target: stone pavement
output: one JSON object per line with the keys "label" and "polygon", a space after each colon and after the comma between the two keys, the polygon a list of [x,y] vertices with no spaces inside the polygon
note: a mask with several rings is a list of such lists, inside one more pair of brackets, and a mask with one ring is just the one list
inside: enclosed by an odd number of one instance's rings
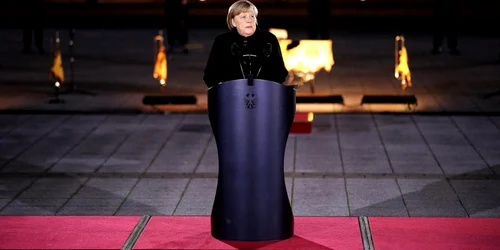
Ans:
{"label": "stone pavement", "polygon": [[[170,95],[185,94],[198,96],[198,105],[176,106],[146,106],[141,103],[144,95],[161,94],[159,85],[152,76],[154,54],[153,47],[153,38],[158,30],[76,30],[74,81],[79,89],[94,92],[96,96],[77,94],[62,95],[66,104],[47,104],[48,100],[52,99],[53,84],[47,76],[51,61],[50,55],[21,55],[21,32],[17,30],[0,30],[0,76],[0,109],[4,112],[37,111],[98,112],[137,111],[206,111],[206,89],[202,79],[203,71],[213,39],[222,29],[191,30],[190,35],[191,43],[202,47],[193,49],[189,55],[173,54],[168,60],[169,70],[166,93]],[[356,32],[334,31],[332,35],[335,64],[331,72],[319,72],[316,81],[316,95],[342,95],[346,105],[333,104],[311,105],[304,104],[297,107],[299,111],[332,112],[403,112],[407,113],[424,112],[479,112],[498,113],[500,109],[500,95],[484,98],[488,94],[500,90],[500,65],[498,60],[499,38],[463,34],[459,41],[462,55],[454,57],[445,53],[438,56],[430,55],[431,38],[427,34],[415,33],[406,34],[406,43],[409,53],[409,61],[414,86],[404,91],[400,90],[399,83],[394,77],[394,34],[375,32]],[[403,94],[416,95],[418,106],[409,108],[400,104],[372,104],[360,105],[363,95],[398,95]],[[62,29],[61,36],[65,74],[68,82],[70,78],[68,50],[68,32]],[[293,39],[305,39],[305,32],[298,30],[289,30],[289,37]],[[54,30],[46,30],[45,47],[50,50],[49,39],[54,36]],[[298,89],[298,95],[311,95],[308,85]]]}
{"label": "stone pavement", "polygon": [[[191,43],[205,45],[200,49],[193,49],[189,55],[173,54],[169,60],[169,76],[166,94],[193,94],[199,97],[198,105],[178,107],[167,106],[151,107],[142,105],[141,100],[145,94],[159,94],[158,84],[152,77],[154,30],[77,30],[75,80],[79,89],[95,92],[96,96],[75,94],[63,95],[66,104],[47,104],[53,87],[48,78],[50,55],[21,55],[20,31],[3,29],[0,33],[0,203],[0,215],[91,215],[210,215],[217,178],[216,148],[206,113],[179,113],[162,111],[205,111],[206,105],[202,72],[214,35],[224,30],[192,30]],[[486,37],[462,36],[459,43],[463,54],[457,58],[446,54],[429,56],[430,37],[422,34],[406,34],[414,85],[405,93],[417,95],[419,105],[410,110],[404,105],[359,105],[362,96],[372,94],[400,95],[399,84],[393,77],[394,34],[338,32],[333,35],[336,64],[331,73],[319,72],[316,84],[318,94],[343,95],[346,105],[299,105],[297,110],[312,110],[316,112],[312,135],[290,135],[285,156],[286,183],[295,215],[354,216],[362,215],[405,216],[500,217],[500,119],[498,115],[500,96],[482,97],[499,89],[498,39]],[[301,31],[290,31],[290,37],[299,39],[305,37]],[[66,73],[68,68],[67,48],[63,47]],[[298,95],[309,95],[307,86],[298,90]],[[63,42],[67,42],[67,31],[60,34]]]}
{"label": "stone pavement", "polygon": [[[217,161],[216,146],[206,114],[118,114],[56,115],[52,114],[14,115],[0,115],[0,214],[5,215],[210,215],[217,182]],[[318,114],[315,119],[313,133],[309,135],[290,135],[287,145],[285,159],[286,183],[294,214],[298,216],[411,216],[500,217],[500,116],[436,116],[400,114],[368,114]]]}

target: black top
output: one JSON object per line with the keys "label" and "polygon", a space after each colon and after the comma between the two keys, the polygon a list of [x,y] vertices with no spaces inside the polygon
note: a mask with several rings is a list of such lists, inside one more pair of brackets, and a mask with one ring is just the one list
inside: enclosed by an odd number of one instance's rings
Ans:
{"label": "black top", "polygon": [[[286,80],[288,73],[283,60],[280,47],[277,38],[272,33],[257,29],[253,35],[246,38],[242,36],[233,27],[232,31],[219,35],[215,38],[204,73],[204,81],[209,88],[222,82],[239,79],[248,78],[250,74],[256,79],[262,79],[282,83]],[[254,55],[249,59],[248,54]]]}

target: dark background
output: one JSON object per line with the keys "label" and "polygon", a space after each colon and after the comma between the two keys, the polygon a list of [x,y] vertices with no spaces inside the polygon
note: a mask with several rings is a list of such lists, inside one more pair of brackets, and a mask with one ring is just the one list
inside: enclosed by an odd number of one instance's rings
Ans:
{"label": "dark background", "polygon": [[[102,0],[95,3],[90,3],[83,0],[47,0],[43,9],[44,15],[42,22],[46,28],[148,28],[163,28],[164,24],[163,13],[163,0]],[[330,26],[332,30],[365,30],[399,32],[418,31],[427,32],[431,27],[432,0],[332,0]],[[253,0],[259,10],[259,22],[262,28],[270,28],[265,25],[282,28],[303,28],[306,24],[306,0]],[[499,20],[500,5],[494,0],[463,0],[463,6],[461,24],[463,33],[474,33],[492,35],[500,34],[500,26],[496,25]],[[225,17],[228,8],[235,0],[207,0],[202,2],[198,0],[191,0],[191,20],[190,24],[191,28],[225,28]],[[29,13],[29,0],[0,1],[0,28],[20,28],[24,23],[33,18]]]}

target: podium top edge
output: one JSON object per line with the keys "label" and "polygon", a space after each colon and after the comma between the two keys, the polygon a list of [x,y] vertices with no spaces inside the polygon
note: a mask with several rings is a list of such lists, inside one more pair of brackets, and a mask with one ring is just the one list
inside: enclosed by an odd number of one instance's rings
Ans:
{"label": "podium top edge", "polygon": [[[216,87],[223,86],[231,84],[240,85],[247,84],[248,80],[249,79],[235,79],[237,80],[233,80],[222,82],[215,86],[208,88],[209,90],[214,88]],[[259,81],[261,83],[271,84],[279,86],[288,87],[292,88],[295,86],[290,86],[280,83],[272,81],[261,79],[253,79],[253,84],[258,83],[259,85]]]}

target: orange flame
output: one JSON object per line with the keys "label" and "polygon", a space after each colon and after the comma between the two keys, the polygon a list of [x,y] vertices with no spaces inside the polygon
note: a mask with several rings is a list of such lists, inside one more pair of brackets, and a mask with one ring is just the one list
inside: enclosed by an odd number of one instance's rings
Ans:
{"label": "orange flame", "polygon": [[50,67],[49,77],[57,82],[62,83],[64,82],[64,71],[63,69],[62,58],[60,50],[59,42],[59,38],[56,38],[56,46],[55,50],[53,54],[53,60],[51,68]]}
{"label": "orange flame", "polygon": [[334,60],[331,40],[300,40],[298,46],[287,51],[287,46],[292,43],[292,40],[281,40],[279,41],[283,58],[285,63],[285,67],[290,71],[293,71],[305,73],[316,73],[322,69],[328,72],[330,72],[334,64]]}
{"label": "orange flame", "polygon": [[167,59],[165,50],[165,46],[163,44],[163,39],[159,34],[155,39],[156,41],[160,40],[161,42],[157,52],[156,59],[154,67],[153,77],[158,80],[159,80],[161,85],[165,85],[167,78]]}
{"label": "orange flame", "polygon": [[401,87],[402,89],[406,89],[407,87],[412,86],[411,73],[408,63],[408,55],[407,50],[404,44],[404,37],[400,36],[396,36],[396,51],[397,49],[397,42],[401,40],[401,48],[398,52],[397,50],[396,58],[395,75],[396,79],[400,80],[401,82]]}

